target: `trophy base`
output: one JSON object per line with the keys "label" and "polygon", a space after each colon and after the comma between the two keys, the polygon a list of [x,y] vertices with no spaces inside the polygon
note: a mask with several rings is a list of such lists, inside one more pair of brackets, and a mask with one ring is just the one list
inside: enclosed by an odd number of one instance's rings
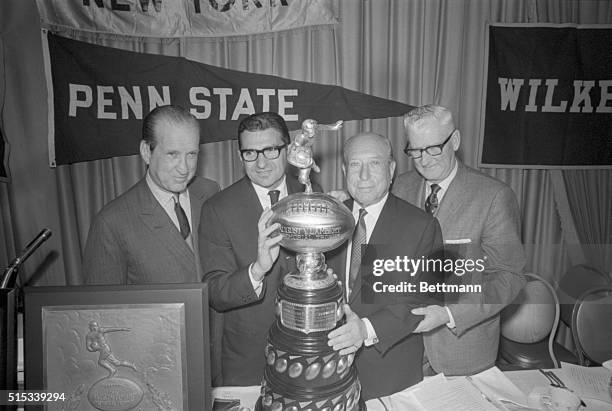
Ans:
{"label": "trophy base", "polygon": [[[356,411],[367,411],[367,408],[365,402],[361,399],[360,399],[358,404],[358,408],[353,409]],[[257,401],[254,410],[257,411],[265,411],[265,410],[262,404],[262,397],[260,397]],[[313,408],[301,410],[297,408],[298,411],[306,411],[310,410],[315,411],[320,411],[316,408]]]}
{"label": "trophy base", "polygon": [[314,388],[296,387],[292,385],[283,383],[267,370],[263,373],[266,384],[262,386],[262,394],[257,404],[256,409],[263,411],[350,411],[366,410],[365,404],[360,401],[360,385],[355,369],[351,367],[348,377],[342,384],[331,387],[320,387]]}

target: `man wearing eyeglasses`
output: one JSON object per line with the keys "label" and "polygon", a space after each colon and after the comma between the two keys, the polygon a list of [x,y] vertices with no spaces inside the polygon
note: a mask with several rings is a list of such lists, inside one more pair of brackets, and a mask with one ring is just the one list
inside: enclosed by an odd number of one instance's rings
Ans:
{"label": "man wearing eyeglasses", "polygon": [[427,211],[438,219],[442,230],[447,258],[480,263],[484,269],[474,269],[460,277],[457,270],[450,273],[451,279],[482,285],[482,293],[459,295],[447,295],[445,306],[433,305],[411,310],[414,314],[425,315],[415,331],[423,333],[425,349],[424,375],[442,372],[446,375],[466,375],[478,372],[494,365],[499,343],[499,312],[514,299],[525,284],[522,274],[525,258],[519,235],[520,219],[516,197],[509,186],[461,163],[455,155],[460,146],[461,136],[448,109],[440,106],[427,105],[410,110],[403,118],[408,141],[405,151],[413,160],[416,170],[400,175],[394,183],[392,193]]}
{"label": "man wearing eyeglasses", "polygon": [[[241,386],[261,384],[265,363],[264,352],[268,330],[274,320],[276,290],[283,274],[289,271],[289,265],[293,260],[289,254],[278,246],[281,236],[270,237],[279,225],[265,226],[271,215],[270,206],[290,194],[303,191],[304,187],[295,177],[286,175],[287,159],[287,147],[290,141],[287,127],[282,117],[275,112],[255,113],[241,121],[238,130],[238,139],[240,155],[246,176],[210,199],[203,207],[200,229],[200,251],[205,281],[209,282],[210,306],[223,314],[222,341],[213,341],[215,348],[222,347],[220,354],[222,376],[217,369],[213,370],[213,384]],[[315,185],[314,191],[320,191],[320,187]]]}

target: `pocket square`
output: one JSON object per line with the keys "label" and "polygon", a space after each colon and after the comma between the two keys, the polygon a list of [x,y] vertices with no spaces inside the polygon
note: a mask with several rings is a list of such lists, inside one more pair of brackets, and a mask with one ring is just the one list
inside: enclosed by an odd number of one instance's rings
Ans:
{"label": "pocket square", "polygon": [[453,239],[445,240],[444,243],[447,244],[464,244],[471,243],[471,239],[467,238],[465,239]]}

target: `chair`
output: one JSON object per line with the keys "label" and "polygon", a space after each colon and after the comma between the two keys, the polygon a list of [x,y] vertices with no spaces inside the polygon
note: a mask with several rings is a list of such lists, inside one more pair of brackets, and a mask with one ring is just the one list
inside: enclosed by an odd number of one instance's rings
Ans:
{"label": "chair", "polygon": [[569,328],[571,326],[572,314],[575,302],[578,297],[588,290],[599,287],[612,286],[612,280],[606,274],[595,268],[584,264],[581,264],[570,267],[561,280],[557,292],[560,301],[561,319]]}
{"label": "chair", "polygon": [[594,364],[600,365],[605,361],[612,359],[612,286],[590,289],[581,295],[574,306],[572,317],[572,334],[579,358],[581,364],[586,366]]}
{"label": "chair", "polygon": [[578,363],[577,358],[568,350],[554,341],[559,323],[560,313],[558,298],[552,286],[545,280],[536,274],[526,273],[525,276],[529,277],[534,281],[529,281],[513,303],[504,309],[501,314],[501,334],[497,365],[503,370],[522,369],[553,368],[559,368],[559,360],[572,363]]}

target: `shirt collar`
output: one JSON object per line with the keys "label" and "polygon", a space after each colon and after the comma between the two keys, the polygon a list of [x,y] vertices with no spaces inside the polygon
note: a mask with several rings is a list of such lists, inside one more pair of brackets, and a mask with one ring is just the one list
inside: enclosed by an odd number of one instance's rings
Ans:
{"label": "shirt collar", "polygon": [[[440,182],[436,183],[440,186],[440,190],[443,194],[447,190],[455,176],[456,176],[458,168],[458,162],[455,158],[455,164],[450,174],[444,179]],[[427,190],[427,194],[431,193],[431,188],[432,182],[426,180]]]}
{"label": "shirt collar", "polygon": [[261,204],[264,209],[270,204],[270,200],[268,192],[272,190],[279,190],[280,192],[279,196],[279,200],[287,196],[288,194],[287,186],[286,181],[286,175],[284,175],[280,183],[277,187],[273,188],[266,188],[258,185],[251,181],[251,183]]}
{"label": "shirt collar", "polygon": [[149,171],[147,171],[146,176],[146,182],[153,195],[157,199],[160,204],[163,204],[169,201],[174,201],[173,198],[175,194],[179,194],[179,202],[181,196],[188,196],[188,189],[180,193],[173,193],[166,190],[160,187],[155,183],[150,175]]}
{"label": "shirt collar", "polygon": [[[368,214],[367,215],[371,216],[376,223],[380,215],[388,197],[388,191],[383,198],[377,202],[366,207],[365,208]],[[353,201],[353,207],[352,212],[355,217],[356,222],[359,216],[359,211],[362,207],[357,201]]]}

